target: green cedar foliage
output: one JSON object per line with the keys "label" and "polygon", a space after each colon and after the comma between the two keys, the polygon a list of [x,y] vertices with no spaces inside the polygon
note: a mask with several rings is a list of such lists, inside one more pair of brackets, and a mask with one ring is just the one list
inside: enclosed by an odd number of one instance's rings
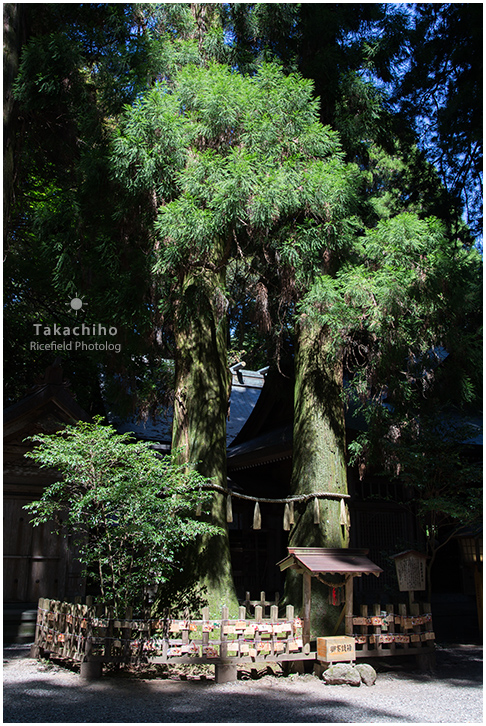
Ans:
{"label": "green cedar foliage", "polygon": [[215,239],[223,240],[224,253],[219,265],[240,257],[249,267],[253,255],[270,254],[278,264],[299,265],[302,280],[312,273],[312,266],[320,253],[323,235],[327,247],[342,250],[348,242],[350,229],[343,228],[342,220],[351,215],[359,177],[355,167],[344,164],[337,135],[319,123],[317,102],[312,97],[312,84],[293,74],[286,77],[275,65],[265,65],[252,77],[246,78],[225,67],[212,64],[207,69],[189,65],[168,83],[160,83],[131,108],[113,143],[114,174],[134,193],[144,190],[153,195],[158,208],[157,222],[156,267],[165,292],[162,298],[171,307],[183,288],[182,281],[187,274],[197,274],[202,285]]}
{"label": "green cedar foliage", "polygon": [[377,89],[376,80],[389,82],[393,74],[393,63],[401,56],[406,22],[404,10],[397,6],[391,8],[379,3],[358,4],[308,3],[297,4],[273,3],[236,3],[223,5],[223,23],[230,40],[233,63],[243,73],[254,73],[260,62],[277,59],[286,73],[298,71],[305,77],[313,80],[315,94],[320,100],[320,118],[323,123],[330,124],[340,132],[346,153],[357,143],[356,126],[376,134],[378,118],[384,115],[384,105],[375,103],[381,94]]}
{"label": "green cedar foliage", "polygon": [[[147,301],[150,297],[144,235],[137,226],[137,241],[128,225],[114,219],[112,199],[117,196],[106,169],[106,134],[108,119],[141,88],[143,42],[132,33],[131,6],[45,4],[24,6],[21,61],[14,87],[16,102],[15,146],[17,150],[13,184],[14,190],[5,243],[6,401],[16,401],[52,360],[52,352],[30,350],[34,323],[72,325],[68,306],[70,298],[81,296],[90,308],[81,312],[77,322],[112,324],[123,330],[122,350],[140,348],[140,338],[147,338],[147,328],[152,328]],[[79,351],[65,354],[64,366],[83,405],[90,412],[102,411],[99,388],[99,364],[109,369],[129,363],[131,352],[119,358]]]}
{"label": "green cedar foliage", "polygon": [[483,7],[481,3],[417,3],[413,5],[409,42],[410,51],[405,73],[395,81],[392,99],[416,131],[420,146],[435,165],[443,184],[453,198],[460,199],[473,235],[481,234],[482,210],[482,144],[483,130],[482,107],[483,80],[482,76],[483,40]]}
{"label": "green cedar foliage", "polygon": [[[147,442],[137,442],[128,434],[118,435],[111,426],[104,426],[100,417],[93,423],[80,422],[52,435],[37,435],[30,438],[38,445],[26,455],[45,468],[57,471],[60,475],[59,480],[46,487],[41,498],[25,507],[33,514],[33,524],[56,522],[59,533],[73,538],[87,577],[99,587],[104,602],[113,604],[117,613],[122,614],[127,606],[141,607],[150,589],[168,585],[180,576],[181,550],[201,536],[219,534],[218,528],[192,517],[197,505],[207,506],[210,495],[203,488],[207,481],[193,470],[176,465],[174,458],[157,455]],[[188,583],[191,573],[186,573]]]}
{"label": "green cedar foliage", "polygon": [[[481,260],[476,250],[464,248],[459,242],[451,242],[444,224],[434,218],[422,219],[408,212],[380,222],[361,237],[354,251],[354,255],[337,273],[335,277],[321,276],[303,301],[302,308],[319,319],[331,332],[336,344],[343,346],[348,368],[353,375],[353,387],[363,401],[382,401],[385,396],[396,409],[415,406],[420,409],[431,396],[442,395],[443,400],[458,406],[471,403],[480,392],[480,353],[481,345],[479,319],[481,292],[480,278]],[[452,359],[446,366],[438,366],[441,351],[447,351]],[[469,356],[469,365],[464,355],[467,349]]]}
{"label": "green cedar foliage", "polygon": [[5,268],[7,347],[6,400],[15,402],[52,360],[50,351],[30,351],[33,323],[68,325],[72,323],[67,306],[71,297],[81,296],[86,304],[76,321],[116,325],[121,353],[64,352],[64,367],[84,408],[92,413],[104,411],[99,388],[99,370],[104,369],[104,399],[122,416],[138,411],[142,417],[155,414],[167,395],[167,385],[153,382],[165,379],[164,359],[171,357],[171,330],[159,313],[158,292],[152,277],[152,225],[155,211],[152,197],[144,192],[136,194],[111,178],[109,170],[109,138],[123,104],[132,102],[143,90],[162,79],[168,79],[180,66],[212,56],[221,57],[222,35],[215,16],[207,30],[208,42],[198,48],[198,22],[188,4],[47,4],[25,6],[21,61],[15,85],[16,107],[9,113],[10,147],[16,143],[15,168],[10,169],[6,193],[13,201],[7,223]]}

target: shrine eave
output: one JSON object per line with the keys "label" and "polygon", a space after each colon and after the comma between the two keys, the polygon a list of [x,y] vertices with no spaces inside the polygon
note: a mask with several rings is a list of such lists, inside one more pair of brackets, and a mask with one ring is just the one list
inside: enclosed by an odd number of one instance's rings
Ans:
{"label": "shrine eave", "polygon": [[281,571],[290,568],[296,569],[302,572],[308,572],[314,576],[321,574],[337,574],[358,576],[362,574],[373,574],[378,577],[383,570],[367,557],[368,549],[307,548],[301,548],[288,548],[289,555],[277,564]]}

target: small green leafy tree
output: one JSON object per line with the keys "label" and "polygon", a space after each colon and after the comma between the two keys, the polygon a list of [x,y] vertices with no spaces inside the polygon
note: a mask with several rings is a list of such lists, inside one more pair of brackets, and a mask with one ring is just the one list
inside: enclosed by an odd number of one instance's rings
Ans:
{"label": "small green leafy tree", "polygon": [[79,558],[85,568],[85,574],[98,584],[104,600],[113,604],[117,613],[128,605],[141,606],[148,590],[167,585],[179,572],[183,548],[201,535],[218,536],[219,528],[194,518],[193,514],[198,505],[204,506],[211,494],[204,486],[209,481],[187,466],[177,465],[172,456],[159,457],[148,442],[135,442],[130,434],[117,434],[113,427],[102,425],[102,417],[96,417],[93,423],[80,422],[54,434],[30,437],[39,445],[26,454],[43,468],[56,469],[62,477],[46,488],[40,499],[25,506],[33,513],[33,525],[54,521],[59,533],[72,537],[79,550]]}

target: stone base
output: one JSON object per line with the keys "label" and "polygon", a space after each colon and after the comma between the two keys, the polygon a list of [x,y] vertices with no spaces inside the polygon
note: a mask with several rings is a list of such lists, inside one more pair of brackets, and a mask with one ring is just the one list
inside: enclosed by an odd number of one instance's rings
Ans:
{"label": "stone base", "polygon": [[34,659],[38,659],[42,657],[43,653],[42,649],[38,646],[36,644],[32,644],[30,648],[30,658]]}
{"label": "stone base", "polygon": [[333,665],[323,672],[321,677],[327,685],[345,685],[360,686],[361,682],[368,686],[372,686],[376,680],[376,672],[373,667],[367,664],[352,665],[343,663]]}
{"label": "stone base", "polygon": [[290,674],[298,674],[303,675],[305,672],[305,661],[301,660],[297,660],[295,661],[282,661],[281,664],[284,675],[287,676]]}
{"label": "stone base", "polygon": [[417,665],[419,669],[424,672],[434,672],[436,665],[436,654],[435,650],[431,649],[429,653],[418,654],[415,656]]}
{"label": "stone base", "polygon": [[359,673],[362,681],[365,685],[370,686],[374,685],[377,676],[376,672],[374,668],[368,664],[363,663],[355,666],[355,668]]}
{"label": "stone base", "polygon": [[223,683],[235,681],[237,680],[237,669],[236,665],[215,665],[215,683]]}
{"label": "stone base", "polygon": [[360,686],[361,682],[361,677],[358,671],[350,664],[337,664],[330,667],[324,672],[322,677],[325,683],[329,685],[345,685]]}

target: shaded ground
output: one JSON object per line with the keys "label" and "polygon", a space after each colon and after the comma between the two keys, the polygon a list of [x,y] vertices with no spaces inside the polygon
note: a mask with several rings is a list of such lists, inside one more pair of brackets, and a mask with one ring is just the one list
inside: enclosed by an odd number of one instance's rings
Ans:
{"label": "shaded ground", "polygon": [[4,723],[15,723],[309,723],[482,723],[482,648],[478,646],[439,646],[437,650],[437,667],[434,674],[426,674],[416,670],[413,658],[373,663],[379,674],[374,687],[328,686],[312,675],[282,677],[265,675],[257,679],[240,680],[234,683],[217,684],[212,680],[182,680],[175,676],[164,679],[155,679],[147,672],[139,677],[106,675],[99,681],[86,683],[77,673],[48,662],[30,660],[28,647],[13,646],[4,649]]}

